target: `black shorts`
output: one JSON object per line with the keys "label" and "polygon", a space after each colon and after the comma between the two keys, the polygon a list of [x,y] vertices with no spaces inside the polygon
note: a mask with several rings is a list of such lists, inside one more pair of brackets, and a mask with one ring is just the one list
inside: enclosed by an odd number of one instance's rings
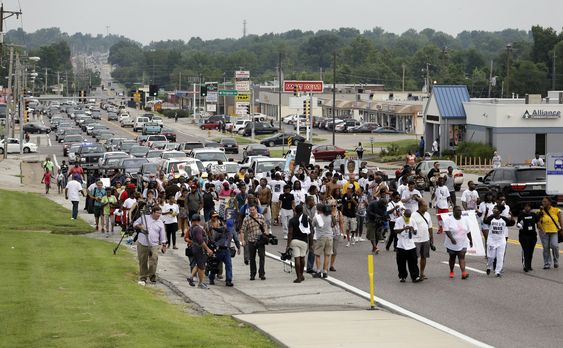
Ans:
{"label": "black shorts", "polygon": [[192,245],[193,259],[195,263],[199,269],[205,269],[207,260],[207,256],[205,252],[202,247],[194,244]]}
{"label": "black shorts", "polygon": [[95,217],[99,217],[102,216],[103,212],[103,208],[102,206],[98,206],[94,205],[93,208],[93,212]]}

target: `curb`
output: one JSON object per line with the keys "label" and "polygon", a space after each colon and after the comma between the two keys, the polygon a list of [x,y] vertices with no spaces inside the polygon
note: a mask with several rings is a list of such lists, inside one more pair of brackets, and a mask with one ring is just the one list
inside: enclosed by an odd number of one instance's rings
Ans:
{"label": "curb", "polygon": [[[403,316],[409,317],[409,318],[430,326],[438,330],[481,348],[494,348],[492,346],[461,333],[446,326],[431,320],[392,303],[376,296],[373,297],[376,304],[376,309],[379,307],[389,311],[389,312]],[[355,287],[351,286],[340,280],[329,276],[328,278],[320,279],[330,283],[357,296],[365,299],[369,301],[371,295]],[[279,262],[290,265],[290,261],[283,261],[277,256],[266,251],[266,256]]]}

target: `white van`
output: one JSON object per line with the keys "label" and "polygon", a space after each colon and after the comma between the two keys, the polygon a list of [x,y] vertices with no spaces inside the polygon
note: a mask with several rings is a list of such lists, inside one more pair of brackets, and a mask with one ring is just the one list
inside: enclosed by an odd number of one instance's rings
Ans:
{"label": "white van", "polygon": [[133,131],[137,132],[143,129],[145,123],[149,122],[151,120],[147,117],[145,117],[141,116],[136,118],[133,128]]}
{"label": "white van", "polygon": [[204,172],[205,168],[202,163],[202,162],[196,159],[190,158],[183,159],[179,158],[173,158],[164,161],[161,169],[164,175],[167,176],[172,175],[176,178],[183,175],[189,177],[193,176],[197,176]]}

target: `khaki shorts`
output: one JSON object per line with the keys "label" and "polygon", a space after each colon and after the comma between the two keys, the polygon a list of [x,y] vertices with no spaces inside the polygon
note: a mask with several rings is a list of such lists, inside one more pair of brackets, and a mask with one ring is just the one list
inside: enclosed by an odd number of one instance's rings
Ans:
{"label": "khaki shorts", "polygon": [[314,254],[317,256],[328,255],[332,255],[333,253],[333,238],[330,236],[324,236],[315,241],[314,248]]}
{"label": "khaki shorts", "polygon": [[424,242],[417,242],[415,243],[416,247],[417,257],[421,257],[428,258],[430,257],[430,241],[426,241]]}
{"label": "khaki shorts", "polygon": [[343,219],[344,217],[343,223],[344,221],[344,228],[346,232],[358,231],[357,230],[357,218],[355,217],[353,218],[344,216]]}
{"label": "khaki shorts", "polygon": [[301,257],[305,257],[307,254],[308,248],[308,244],[305,242],[300,240],[294,239],[293,239],[290,244],[290,248],[292,248],[293,252],[293,256],[294,258]]}

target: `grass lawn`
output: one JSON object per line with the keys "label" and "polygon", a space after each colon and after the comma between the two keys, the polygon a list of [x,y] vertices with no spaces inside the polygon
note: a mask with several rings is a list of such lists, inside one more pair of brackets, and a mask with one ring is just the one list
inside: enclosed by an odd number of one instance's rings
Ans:
{"label": "grass lawn", "polygon": [[[80,219],[74,220],[70,220],[70,211],[59,205],[43,197],[39,194],[13,191],[0,190],[0,218],[1,231],[43,231],[61,234],[82,234],[90,232],[94,230],[89,224]],[[84,206],[82,200],[79,210]],[[71,203],[69,202],[67,207],[71,208]],[[50,194],[56,194],[56,187],[54,193]]]}
{"label": "grass lawn", "polygon": [[[112,256],[112,245],[106,242],[82,237],[31,231],[47,229],[43,222],[57,221],[58,213],[46,198],[36,197],[33,204],[34,212],[41,212],[41,222],[26,222],[25,228],[13,229],[3,227],[0,231],[0,268],[5,281],[0,290],[0,331],[2,335],[0,346],[5,347],[268,347],[275,346],[273,342],[248,327],[239,327],[237,322],[228,317],[207,315],[197,316],[184,312],[182,306],[170,304],[155,288],[137,286],[136,281],[137,266],[132,255],[124,251]],[[29,207],[29,195],[22,193],[13,193],[9,204],[4,203],[7,192],[0,191],[3,207],[3,223],[6,216],[22,216],[21,206]]]}

